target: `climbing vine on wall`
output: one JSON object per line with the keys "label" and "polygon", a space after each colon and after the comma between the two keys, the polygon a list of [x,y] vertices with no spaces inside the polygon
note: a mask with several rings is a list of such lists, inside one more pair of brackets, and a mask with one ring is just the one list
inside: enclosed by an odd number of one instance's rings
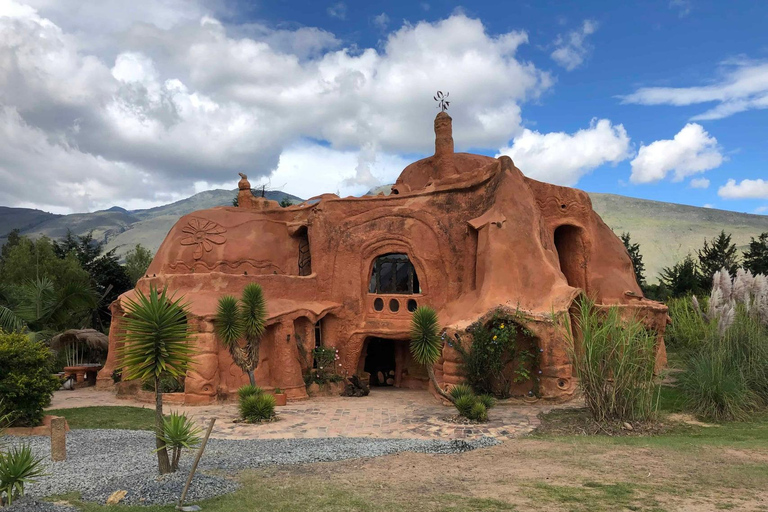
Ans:
{"label": "climbing vine on wall", "polygon": [[[471,336],[471,344],[463,344],[459,338],[453,345],[462,358],[462,370],[467,381],[477,393],[487,393],[505,398],[511,396],[512,385],[532,382],[531,395],[538,395],[538,358],[539,350],[533,341],[533,333],[522,325],[520,313],[509,313],[499,309],[486,323],[476,322],[467,329]],[[521,339],[529,342],[520,344]]]}

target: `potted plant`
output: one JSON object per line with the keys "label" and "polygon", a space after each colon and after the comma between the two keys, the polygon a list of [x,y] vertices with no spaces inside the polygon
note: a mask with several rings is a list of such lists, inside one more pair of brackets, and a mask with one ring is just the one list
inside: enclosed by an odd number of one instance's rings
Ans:
{"label": "potted plant", "polygon": [[275,398],[275,406],[285,406],[287,403],[287,396],[284,391],[280,387],[275,387],[272,394]]}

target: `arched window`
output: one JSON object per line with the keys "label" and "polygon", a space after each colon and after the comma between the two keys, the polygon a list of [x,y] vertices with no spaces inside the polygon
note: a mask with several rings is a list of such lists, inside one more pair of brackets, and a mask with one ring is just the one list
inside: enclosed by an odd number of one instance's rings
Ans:
{"label": "arched window", "polygon": [[421,290],[416,270],[406,254],[399,254],[393,253],[383,255],[376,258],[373,267],[369,285],[369,293],[390,294],[420,294]]}

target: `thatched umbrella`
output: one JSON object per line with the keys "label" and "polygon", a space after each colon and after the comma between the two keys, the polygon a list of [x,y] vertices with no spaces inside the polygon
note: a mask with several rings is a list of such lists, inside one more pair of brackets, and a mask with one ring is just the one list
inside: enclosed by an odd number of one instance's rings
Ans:
{"label": "thatched umbrella", "polygon": [[67,366],[76,366],[83,363],[86,352],[91,354],[96,353],[107,353],[109,345],[109,338],[104,334],[94,329],[70,329],[59,334],[51,338],[50,343],[51,349],[57,352],[64,350],[68,351],[67,358]]}

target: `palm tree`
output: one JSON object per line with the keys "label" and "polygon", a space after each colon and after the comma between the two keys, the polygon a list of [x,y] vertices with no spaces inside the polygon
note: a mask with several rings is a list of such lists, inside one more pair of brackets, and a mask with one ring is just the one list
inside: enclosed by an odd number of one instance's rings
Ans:
{"label": "palm tree", "polygon": [[440,357],[442,349],[442,341],[439,335],[440,331],[437,314],[431,307],[421,306],[414,311],[411,322],[411,335],[410,350],[416,362],[425,366],[431,382],[436,391],[444,398],[454,404],[456,400],[441,388],[436,379],[433,367]]}
{"label": "palm tree", "polygon": [[220,297],[215,321],[216,333],[227,347],[235,364],[248,374],[251,385],[255,385],[255,370],[259,364],[260,342],[266,328],[266,304],[261,287],[255,283],[250,283],[243,290],[242,297],[239,301],[234,297],[229,295]]}
{"label": "palm tree", "polygon": [[160,390],[160,378],[166,374],[175,377],[183,376],[192,363],[192,358],[195,351],[191,344],[193,335],[187,320],[188,304],[168,296],[166,287],[159,293],[152,285],[148,296],[138,289],[136,300],[128,299],[124,302],[126,314],[122,339],[124,343],[119,356],[119,363],[123,370],[123,379],[154,379],[156,413],[155,418],[157,455],[160,474],[166,474],[172,471],[164,436],[164,423],[162,394]]}

